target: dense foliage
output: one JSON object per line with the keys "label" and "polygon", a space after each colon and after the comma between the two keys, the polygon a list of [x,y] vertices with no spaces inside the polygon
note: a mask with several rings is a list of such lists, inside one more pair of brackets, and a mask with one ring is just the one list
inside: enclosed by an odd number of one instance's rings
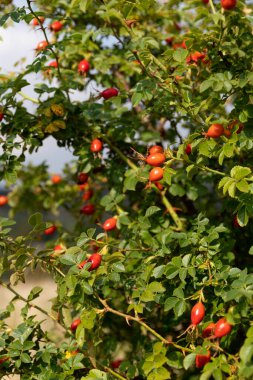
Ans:
{"label": "dense foliage", "polygon": [[[20,374],[22,380],[123,379],[146,379],[151,380],[174,379],[249,379],[253,377],[253,258],[253,173],[253,134],[252,13],[250,2],[227,0],[218,1],[186,0],[155,1],[151,0],[39,0],[35,2],[28,0],[26,7],[17,8],[9,1],[3,2],[0,25],[7,27],[13,22],[31,24],[31,34],[40,33],[42,42],[37,47],[33,62],[28,62],[17,74],[1,73],[0,89],[1,146],[3,150],[0,160],[0,178],[6,182],[8,197],[0,196],[0,206],[10,205],[10,219],[0,218],[0,266],[1,284],[13,293],[13,300],[0,315],[0,375]],[[35,152],[45,143],[51,135],[59,146],[71,148],[75,157],[59,176],[50,174],[46,164],[24,166],[25,154]],[[57,296],[53,299],[52,310],[47,311],[33,303],[43,289],[35,287],[26,299],[15,290],[15,285],[24,279],[27,271],[40,268],[50,273],[57,285]],[[16,236],[12,228],[16,213],[24,210],[29,213],[29,228],[23,236]],[[22,323],[11,330],[5,320],[13,313],[17,299],[23,300]],[[54,320],[58,327],[54,333],[45,330],[34,316],[37,308]],[[41,73],[41,83],[34,88],[36,97],[32,98],[25,93],[30,73]],[[80,90],[80,101],[73,100],[73,93]]]}

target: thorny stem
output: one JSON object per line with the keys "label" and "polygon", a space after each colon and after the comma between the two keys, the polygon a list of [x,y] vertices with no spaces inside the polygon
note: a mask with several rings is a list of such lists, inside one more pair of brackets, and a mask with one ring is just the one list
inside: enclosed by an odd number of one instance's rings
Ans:
{"label": "thorny stem", "polygon": [[173,342],[170,342],[163,337],[148,325],[144,322],[138,317],[134,317],[130,315],[123,313],[111,308],[107,303],[107,301],[102,299],[98,296],[97,296],[99,301],[104,307],[104,311],[107,312],[117,315],[123,318],[127,321],[131,320],[136,322],[142,326],[147,330],[154,336],[164,343],[166,345],[171,345],[176,348],[177,348],[183,352],[192,352],[194,351],[186,347],[181,346]]}
{"label": "thorny stem", "polygon": [[[32,2],[31,0],[27,0],[28,9],[29,9],[31,13],[37,20],[44,35],[46,41],[47,41],[48,45],[47,49],[48,48],[51,52],[55,58],[55,59],[57,63],[57,70],[59,79],[63,82],[63,80],[59,65],[59,58],[57,54],[53,48],[52,48],[50,43],[45,29],[40,19],[36,14],[32,8],[31,4]],[[65,89],[65,92],[68,100],[70,101],[70,99],[69,94],[67,89]]]}

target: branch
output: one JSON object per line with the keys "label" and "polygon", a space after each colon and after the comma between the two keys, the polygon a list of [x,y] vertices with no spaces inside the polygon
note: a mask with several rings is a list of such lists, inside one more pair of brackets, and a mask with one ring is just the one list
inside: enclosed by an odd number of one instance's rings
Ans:
{"label": "branch", "polygon": [[149,326],[138,317],[134,317],[130,315],[123,313],[111,308],[107,303],[107,301],[102,299],[98,296],[97,297],[100,302],[104,307],[104,311],[107,312],[117,315],[123,318],[127,321],[131,320],[136,322],[142,326],[147,330],[154,336],[164,343],[166,345],[171,345],[176,348],[177,348],[183,352],[191,352],[195,351],[185,347],[181,346],[173,342],[170,342],[162,336]]}
{"label": "branch", "polygon": [[103,136],[103,138],[108,144],[111,148],[113,150],[114,150],[125,163],[134,170],[137,170],[138,168],[135,164],[120,151],[115,145],[111,143],[107,136]]}
{"label": "branch", "polygon": [[173,220],[177,226],[177,230],[179,231],[183,230],[183,225],[179,217],[173,208],[171,204],[167,198],[165,197],[164,193],[161,193],[161,200],[164,205],[171,216]]}

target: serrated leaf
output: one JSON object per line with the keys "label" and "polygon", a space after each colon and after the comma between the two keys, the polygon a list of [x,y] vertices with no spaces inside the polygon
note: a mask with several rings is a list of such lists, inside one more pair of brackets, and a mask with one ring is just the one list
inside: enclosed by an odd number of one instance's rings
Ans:
{"label": "serrated leaf", "polygon": [[231,170],[231,177],[237,179],[235,180],[240,180],[244,178],[250,174],[251,173],[251,169],[247,167],[238,166],[234,166]]}
{"label": "serrated leaf", "polygon": [[236,183],[236,186],[238,190],[245,193],[249,192],[250,188],[249,189],[249,185],[247,181],[243,179],[244,180],[240,180],[242,181]]}
{"label": "serrated leaf", "polygon": [[230,197],[234,198],[235,196],[236,186],[236,182],[233,182],[228,188],[228,192],[230,196]]}
{"label": "serrated leaf", "polygon": [[178,302],[178,298],[176,297],[168,297],[165,301],[164,306],[164,310],[167,311],[171,310],[176,304]]}
{"label": "serrated leaf", "polygon": [[180,62],[185,62],[186,58],[188,54],[188,50],[179,48],[179,49],[176,50],[173,54],[173,59],[176,61],[182,63]]}
{"label": "serrated leaf", "polygon": [[92,369],[87,376],[81,378],[81,380],[107,380],[108,378],[107,373],[101,371],[96,369]]}
{"label": "serrated leaf", "polygon": [[145,216],[148,217],[156,213],[161,210],[159,207],[155,206],[150,206],[146,211]]}
{"label": "serrated leaf", "polygon": [[27,299],[30,301],[31,301],[39,296],[39,295],[43,290],[44,289],[38,286],[37,286],[35,287],[31,290],[29,295]]}
{"label": "serrated leaf", "polygon": [[208,79],[208,80],[203,81],[200,86],[200,93],[201,93],[205,91],[209,88],[212,87],[213,83],[213,80]]}
{"label": "serrated leaf", "polygon": [[166,290],[162,285],[161,283],[155,281],[151,283],[150,283],[147,288],[149,290],[152,292],[157,293],[162,293]]}

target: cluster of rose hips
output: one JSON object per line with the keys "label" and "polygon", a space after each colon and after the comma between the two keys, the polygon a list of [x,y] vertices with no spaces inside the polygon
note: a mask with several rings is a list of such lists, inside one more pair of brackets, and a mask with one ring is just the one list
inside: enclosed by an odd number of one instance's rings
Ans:
{"label": "cluster of rose hips", "polygon": [[[98,99],[102,97],[105,100],[109,99],[118,95],[119,91],[115,88],[108,88],[99,93]],[[77,69],[79,75],[83,76],[87,74],[90,69],[90,64],[87,59],[82,59],[79,63]],[[57,33],[63,29],[64,25],[61,21],[58,20],[53,22],[50,26],[50,30],[55,33]],[[47,40],[43,40],[38,43],[36,50],[38,52],[47,49],[48,45],[49,45]],[[39,25],[44,23],[45,19],[44,17],[39,17],[34,19],[33,18],[32,25],[35,26],[39,26]],[[57,68],[59,63],[55,60],[49,63],[48,66],[53,68]],[[47,70],[47,73],[50,73],[50,70]],[[1,120],[1,113],[0,115],[0,122]],[[39,23],[38,18],[40,21],[40,23]]]}
{"label": "cluster of rose hips", "polygon": [[[79,187],[83,192],[82,199],[87,202],[93,195],[93,190],[89,186],[88,179],[89,181],[89,174],[82,172],[78,174],[77,184],[78,182]],[[87,271],[92,271],[96,269],[100,266],[102,259],[102,255],[96,252],[91,254],[89,258],[84,260],[78,264],[78,268],[81,269],[87,264],[90,264]],[[101,227],[102,227],[105,232],[108,232],[116,229],[117,221],[117,217],[115,216],[105,220]],[[80,213],[87,215],[92,215],[95,211],[95,207],[92,203],[88,203],[81,208]],[[101,141],[96,139],[91,142],[91,151],[96,152],[101,152],[103,145]],[[57,256],[65,251],[66,248],[63,245],[59,244],[54,247],[55,254],[50,255],[53,257]],[[52,225],[43,231],[45,235],[53,235],[57,230],[57,225]],[[62,178],[58,175],[51,176],[51,181],[53,184],[57,184],[61,182]],[[95,250],[97,251],[98,247],[96,245]]]}
{"label": "cluster of rose hips", "polygon": [[244,126],[243,124],[238,122],[238,120],[235,120],[229,124],[226,129],[222,124],[212,124],[209,128],[207,132],[205,133],[204,134],[205,137],[218,138],[222,136],[223,135],[227,137],[229,137],[231,136],[231,132],[235,126],[238,126],[237,132],[235,133],[239,134],[243,130]]}
{"label": "cluster of rose hips", "polygon": [[[230,137],[232,132],[234,128],[239,127],[236,131],[237,135],[241,133],[244,127],[244,125],[237,120],[233,120],[226,128],[221,124],[213,124],[208,128],[207,132],[204,132],[203,135],[208,138],[214,138],[214,139],[218,138],[222,136],[226,136],[228,138]],[[187,144],[187,145],[185,149],[185,154],[190,155],[192,151],[192,147],[191,144]]]}
{"label": "cluster of rose hips", "polygon": [[[224,317],[219,319],[216,323],[211,322],[202,332],[202,337],[211,339],[220,338],[224,337],[230,333],[232,329],[232,325],[228,323]],[[205,308],[202,302],[197,302],[193,307],[191,311],[191,321],[193,323],[189,326],[194,328],[201,323],[205,316]],[[198,354],[196,356],[195,362],[197,368],[202,368],[205,364],[209,362],[211,358],[211,353],[208,349],[208,353],[204,355]]]}
{"label": "cluster of rose hips", "polygon": [[165,161],[166,159],[163,148],[158,145],[156,145],[149,148],[149,154],[145,159],[145,161],[148,165],[153,166],[149,174],[149,180],[150,182],[154,182],[155,184],[158,188],[162,186],[159,182],[159,181],[163,179],[164,169],[160,167]]}

